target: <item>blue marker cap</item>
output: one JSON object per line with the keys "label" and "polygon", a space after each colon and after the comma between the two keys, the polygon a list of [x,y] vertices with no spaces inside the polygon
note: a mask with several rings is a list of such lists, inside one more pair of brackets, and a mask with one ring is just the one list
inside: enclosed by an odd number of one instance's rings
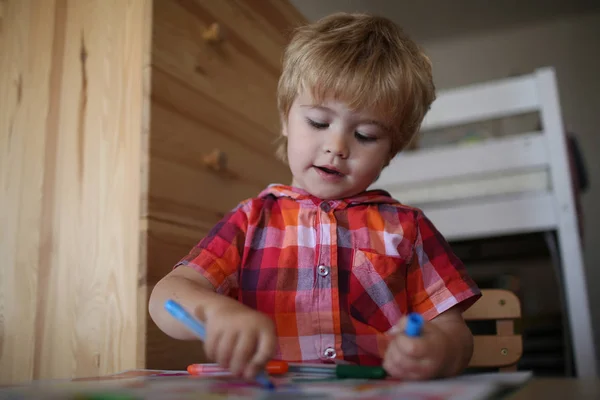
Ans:
{"label": "blue marker cap", "polygon": [[422,328],[424,321],[423,317],[417,313],[410,313],[408,316],[407,323],[405,329],[405,334],[410,337],[415,337],[420,336]]}

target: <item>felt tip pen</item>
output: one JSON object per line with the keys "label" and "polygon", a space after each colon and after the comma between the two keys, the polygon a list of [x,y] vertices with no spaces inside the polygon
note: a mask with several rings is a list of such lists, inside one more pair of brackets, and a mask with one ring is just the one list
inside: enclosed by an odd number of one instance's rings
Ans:
{"label": "felt tip pen", "polygon": [[410,313],[407,318],[407,322],[404,333],[410,337],[416,337],[420,336],[422,328],[424,321],[423,317],[417,313]]}
{"label": "felt tip pen", "polygon": [[[190,314],[176,301],[170,299],[166,301],[164,306],[167,311],[172,316],[186,326],[191,331],[202,340],[206,341],[206,331],[204,325],[197,319]],[[266,389],[273,390],[275,387],[263,370],[255,378],[258,383]]]}
{"label": "felt tip pen", "polygon": [[[191,375],[195,375],[199,376],[206,375],[216,375],[231,374],[228,370],[222,367],[215,363],[206,363],[204,364],[192,364],[187,367],[187,372]],[[287,373],[289,369],[289,365],[286,361],[273,360],[268,362],[265,368],[267,373],[273,375],[281,375]]]}
{"label": "felt tip pen", "polygon": [[[380,367],[353,365],[304,364],[302,363],[288,363],[284,361],[276,360],[272,360],[267,363],[266,368],[267,372],[274,375],[281,375],[289,372],[294,373],[316,375],[323,378],[345,379],[349,378],[364,379],[383,379],[386,375],[385,371]],[[232,374],[217,364],[193,364],[188,366],[187,370],[190,375],[201,376],[227,376]]]}

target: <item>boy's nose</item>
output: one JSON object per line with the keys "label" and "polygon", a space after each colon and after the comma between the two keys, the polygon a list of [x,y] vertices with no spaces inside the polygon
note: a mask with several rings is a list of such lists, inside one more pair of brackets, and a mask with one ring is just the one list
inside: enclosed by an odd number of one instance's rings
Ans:
{"label": "boy's nose", "polygon": [[349,149],[343,134],[331,134],[328,138],[324,144],[324,148],[325,152],[344,159],[348,157]]}

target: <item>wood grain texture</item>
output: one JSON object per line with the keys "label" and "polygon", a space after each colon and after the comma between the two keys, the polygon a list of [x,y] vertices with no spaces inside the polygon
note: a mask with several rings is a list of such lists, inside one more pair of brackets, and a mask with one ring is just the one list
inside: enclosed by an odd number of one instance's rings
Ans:
{"label": "wood grain texture", "polygon": [[498,368],[505,371],[509,366],[511,371],[523,354],[523,343],[521,335],[515,334],[514,329],[515,321],[521,317],[521,310],[519,298],[511,291],[500,289],[482,289],[482,297],[473,305],[463,313],[463,318],[467,321],[496,321],[496,335],[474,335],[474,346],[473,355],[468,365],[472,368],[485,367]]}
{"label": "wood grain texture", "polygon": [[469,367],[473,368],[482,367],[503,367],[513,365],[522,357],[523,347],[522,339],[520,335],[505,336],[485,335],[479,335],[474,337],[474,350],[472,359],[470,360]]}
{"label": "wood grain texture", "polygon": [[138,286],[141,138],[144,102],[143,83],[143,62],[148,60],[147,18],[149,5],[148,1],[94,0],[6,0],[1,3],[0,40],[0,94],[2,98],[0,110],[0,186],[2,190],[0,213],[1,234],[0,303],[0,383],[11,383],[34,379],[61,378],[105,374],[139,366],[138,349],[139,319]]}
{"label": "wood grain texture", "polygon": [[[275,142],[281,129],[276,101],[276,90],[283,50],[293,27],[306,21],[288,1],[186,0],[155,0],[153,15],[151,128],[149,162],[148,214],[144,223],[147,227],[147,271],[146,282],[150,287],[158,282],[227,212],[244,199],[255,196],[270,183],[291,183],[291,176],[288,167],[275,158]],[[201,347],[167,338],[148,318],[146,362],[148,368],[185,368],[189,363],[203,361]],[[202,159],[216,149],[222,151],[228,160],[224,171],[216,171],[205,165]],[[214,23],[218,24],[223,37],[220,42],[206,42],[202,35]]]}
{"label": "wood grain texture", "polygon": [[509,319],[521,318],[521,306],[519,298],[513,293],[507,290],[495,289],[487,289],[483,291],[483,296],[467,310],[463,314],[464,320],[486,320]]}

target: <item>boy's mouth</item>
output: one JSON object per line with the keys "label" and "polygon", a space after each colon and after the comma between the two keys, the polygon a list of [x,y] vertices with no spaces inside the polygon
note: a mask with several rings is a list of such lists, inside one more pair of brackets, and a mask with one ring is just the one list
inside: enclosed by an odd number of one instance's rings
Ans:
{"label": "boy's mouth", "polygon": [[336,176],[343,176],[344,174],[334,167],[330,166],[317,166],[315,165],[314,167],[321,171],[326,172],[324,173]]}

